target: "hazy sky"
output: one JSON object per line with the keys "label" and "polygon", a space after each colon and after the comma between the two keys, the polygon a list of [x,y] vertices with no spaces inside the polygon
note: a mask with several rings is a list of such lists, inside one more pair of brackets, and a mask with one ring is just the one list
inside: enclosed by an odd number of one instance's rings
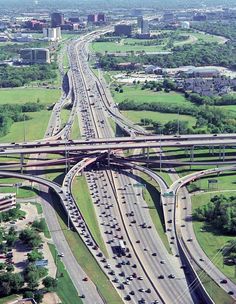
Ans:
{"label": "hazy sky", "polygon": [[[192,0],[166,0],[168,1],[160,0],[107,0],[37,0],[39,4],[40,7],[57,8],[69,8],[67,7],[76,8],[99,8],[126,7],[132,8],[139,7],[171,8],[176,7],[193,6],[195,7],[205,5],[236,5],[236,0],[204,0],[200,1]],[[8,8],[12,7],[14,8],[19,7],[26,7],[31,8],[33,4],[36,0],[0,0],[0,7]]]}

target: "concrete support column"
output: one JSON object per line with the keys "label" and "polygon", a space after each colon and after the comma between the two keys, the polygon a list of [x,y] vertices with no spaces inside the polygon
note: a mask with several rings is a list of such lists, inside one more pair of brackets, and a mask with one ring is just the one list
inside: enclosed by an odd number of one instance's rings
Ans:
{"label": "concrete support column", "polygon": [[24,158],[24,154],[22,152],[20,155],[20,161],[21,171],[21,175],[23,172]]}
{"label": "concrete support column", "polygon": [[110,160],[111,150],[109,148],[108,153],[108,166],[110,169]]}
{"label": "concrete support column", "polygon": [[223,163],[225,160],[225,146],[223,146],[223,154],[222,159],[223,157]]}

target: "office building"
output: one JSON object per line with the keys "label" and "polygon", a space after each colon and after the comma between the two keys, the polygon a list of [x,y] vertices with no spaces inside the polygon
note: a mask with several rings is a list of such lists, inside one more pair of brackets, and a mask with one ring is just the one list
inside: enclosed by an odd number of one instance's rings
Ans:
{"label": "office building", "polygon": [[59,26],[64,25],[64,15],[61,13],[59,13],[55,12],[57,13],[52,13],[51,18],[51,27],[61,27]]}
{"label": "office building", "polygon": [[141,23],[141,34],[149,34],[150,32],[149,28],[149,24],[148,20],[144,20],[144,18]]}
{"label": "office building", "polygon": [[120,25],[116,25],[114,29],[114,34],[117,36],[124,36],[131,37],[132,32],[132,28],[131,25],[119,24]]}
{"label": "office building", "polygon": [[11,209],[15,207],[16,205],[16,194],[14,193],[3,193],[5,194],[0,194],[0,212],[6,211]]}
{"label": "office building", "polygon": [[207,20],[207,16],[203,14],[198,13],[193,16],[193,21],[206,21]]}
{"label": "office building", "polygon": [[21,62],[24,64],[43,64],[50,63],[50,53],[48,49],[44,48],[26,48],[20,50],[20,54]]}
{"label": "office building", "polygon": [[181,23],[180,21],[180,25],[182,29],[190,29],[190,22],[186,21],[182,21]]}
{"label": "office building", "polygon": [[98,21],[97,17],[99,16],[96,14],[90,14],[89,16],[88,14],[87,21],[89,23],[96,23]]}
{"label": "office building", "polygon": [[106,17],[104,13],[98,13],[97,18],[97,22],[103,23],[106,22]]}
{"label": "office building", "polygon": [[165,13],[164,13],[163,17],[163,21],[166,22],[174,22],[175,20],[175,15],[171,12],[167,12]]}
{"label": "office building", "polygon": [[59,27],[55,27],[57,28],[44,28],[43,30],[43,34],[45,38],[49,41],[56,42],[54,41],[59,41],[61,38],[61,28]]}

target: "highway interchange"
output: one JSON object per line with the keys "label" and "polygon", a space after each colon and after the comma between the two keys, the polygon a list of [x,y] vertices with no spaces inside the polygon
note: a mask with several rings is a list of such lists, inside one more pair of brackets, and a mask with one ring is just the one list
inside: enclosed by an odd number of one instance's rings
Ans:
{"label": "highway interchange", "polygon": [[[225,278],[206,256],[196,241],[191,223],[184,220],[191,215],[191,202],[184,186],[190,180],[218,172],[236,169],[234,163],[228,166],[199,172],[175,181],[170,187],[153,171],[124,159],[123,150],[132,149],[136,150],[165,147],[187,147],[192,150],[197,146],[221,146],[223,155],[226,146],[235,146],[236,134],[183,136],[148,136],[144,130],[134,125],[120,114],[116,106],[111,99],[102,80],[96,77],[91,70],[88,61],[88,43],[101,32],[93,32],[70,42],[67,49],[70,65],[70,69],[67,75],[70,90],[63,92],[60,100],[54,105],[48,127],[43,140],[26,143],[8,143],[0,145],[0,155],[18,154],[22,156],[21,166],[24,162],[24,155],[37,154],[36,161],[26,164],[37,172],[36,166],[43,167],[43,155],[52,153],[65,156],[61,161],[65,163],[67,171],[62,186],[26,172],[20,174],[13,171],[0,171],[0,176],[23,178],[41,184],[40,189],[49,188],[59,195],[63,207],[68,216],[68,223],[74,227],[123,300],[132,303],[214,303],[202,285],[192,265],[193,260],[220,285],[220,281]],[[166,232],[172,254],[167,251],[154,226],[145,201],[142,196],[142,188],[133,186],[139,183],[138,171],[145,173],[155,180],[160,187]],[[106,246],[107,256],[99,247],[89,229],[72,195],[72,182],[78,174],[83,174],[86,178],[100,228]],[[66,253],[63,260],[84,303],[103,303],[104,301],[91,281],[87,282],[83,281],[85,274],[76,262],[65,240],[61,245],[62,235],[59,239],[53,238],[59,250]],[[70,117],[64,128],[61,129],[60,115],[61,109],[68,103],[72,103]],[[115,138],[108,119],[112,118],[130,137]],[[82,139],[70,141],[70,133],[75,118],[79,121]],[[116,249],[122,239],[126,248],[125,255],[117,254]],[[223,286],[226,292],[236,292],[235,284],[229,282]],[[175,196],[169,197],[163,196],[168,192],[173,192]],[[69,157],[74,164],[70,169]],[[51,217],[56,216],[51,209]],[[46,217],[49,223],[51,218]],[[55,222],[54,228],[59,223]]]}

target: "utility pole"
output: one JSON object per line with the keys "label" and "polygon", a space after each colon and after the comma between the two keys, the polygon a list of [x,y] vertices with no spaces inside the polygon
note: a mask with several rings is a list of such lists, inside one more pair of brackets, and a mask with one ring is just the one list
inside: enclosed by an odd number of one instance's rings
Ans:
{"label": "utility pole", "polygon": [[24,132],[24,142],[26,142],[26,132],[25,119],[25,113],[23,114],[23,118]]}

